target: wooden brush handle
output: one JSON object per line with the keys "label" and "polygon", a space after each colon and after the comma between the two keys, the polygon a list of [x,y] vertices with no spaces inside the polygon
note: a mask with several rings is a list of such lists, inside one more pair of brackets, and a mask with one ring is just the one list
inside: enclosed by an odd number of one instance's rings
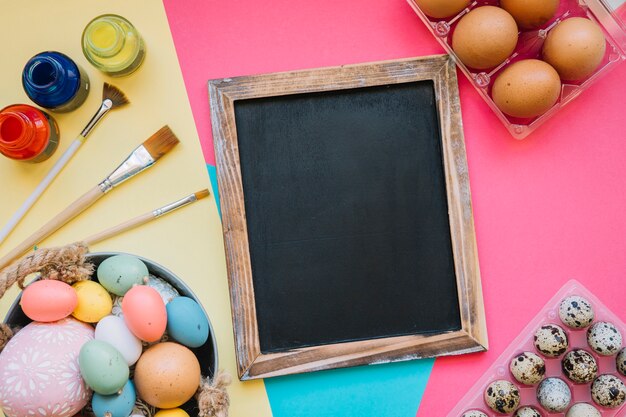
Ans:
{"label": "wooden brush handle", "polygon": [[149,212],[103,231],[100,232],[86,238],[82,241],[88,246],[89,246],[113,236],[117,235],[126,231],[144,224],[150,221],[155,219],[153,212]]}
{"label": "wooden brush handle", "polygon": [[67,223],[94,203],[105,194],[98,186],[96,186],[67,207],[61,212],[38,230],[20,244],[10,252],[0,259],[0,271],[23,254],[31,249]]}

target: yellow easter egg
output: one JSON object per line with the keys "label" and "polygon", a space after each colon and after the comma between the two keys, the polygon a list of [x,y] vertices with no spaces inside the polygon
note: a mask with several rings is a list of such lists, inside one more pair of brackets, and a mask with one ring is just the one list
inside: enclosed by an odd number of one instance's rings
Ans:
{"label": "yellow easter egg", "polygon": [[112,300],[110,294],[99,284],[94,281],[87,280],[78,282],[73,285],[78,297],[78,304],[72,314],[76,319],[89,323],[95,323],[111,313],[112,309]]}
{"label": "yellow easter egg", "polygon": [[189,417],[189,414],[182,409],[178,408],[174,408],[172,409],[163,409],[157,412],[154,416],[155,417]]}

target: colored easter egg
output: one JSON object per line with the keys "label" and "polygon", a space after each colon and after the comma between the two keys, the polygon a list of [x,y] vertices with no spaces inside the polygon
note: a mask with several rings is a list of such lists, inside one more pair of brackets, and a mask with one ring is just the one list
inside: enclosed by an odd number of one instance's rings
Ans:
{"label": "colored easter egg", "polygon": [[20,304],[26,316],[35,321],[44,322],[51,322],[60,320],[70,315],[76,307],[78,302],[78,298],[75,290],[69,285],[61,281],[55,280],[41,280],[32,283],[26,287],[22,294]]}
{"label": "colored easter egg", "polygon": [[[163,279],[152,275],[148,275],[148,281],[146,285],[150,287],[155,289],[159,294],[166,305],[173,299],[179,296],[179,293],[173,286]],[[122,304],[123,296],[115,296],[113,301],[113,305],[112,314],[118,316],[123,317]]]}
{"label": "colored easter egg", "polygon": [[97,275],[99,283],[110,292],[119,296],[123,296],[134,285],[138,285],[143,283],[143,279],[149,275],[146,265],[139,259],[133,256],[125,254],[120,254],[105,259],[99,266],[97,270]]}
{"label": "colored easter egg", "polygon": [[92,408],[96,417],[128,417],[131,413],[135,405],[136,397],[135,388],[133,382],[129,379],[122,389],[121,393],[116,393],[112,395],[103,395],[95,393],[92,399]]}
{"label": "colored easter egg", "polygon": [[166,305],[167,315],[167,331],[170,337],[183,345],[194,348],[202,346],[208,338],[209,332],[209,324],[206,316],[199,304],[190,298],[181,296],[175,298]]}
{"label": "colored easter egg", "polygon": [[188,413],[182,409],[178,408],[174,408],[172,409],[164,409],[157,412],[154,416],[155,417],[189,417]]}
{"label": "colored easter egg", "polygon": [[135,364],[142,352],[142,343],[128,328],[123,318],[111,315],[99,321],[96,327],[95,334],[95,339],[108,343],[120,352],[129,366]]}
{"label": "colored easter egg", "polygon": [[199,386],[201,377],[199,363],[193,352],[186,347],[177,343],[169,342],[155,344],[144,352],[137,363],[134,376],[138,396],[150,405],[159,408],[173,408],[178,407],[192,398]]}
{"label": "colored easter egg", "polygon": [[81,377],[79,369],[79,353],[83,345],[93,339],[93,329],[88,325],[72,318],[66,318],[53,323],[44,323],[32,322],[19,331],[8,343],[0,354],[0,407],[8,417],[38,416],[43,417],[70,417],[75,415],[88,403],[91,393]]}
{"label": "colored easter egg", "polygon": [[78,303],[72,314],[76,318],[84,322],[91,323],[95,323],[99,321],[104,317],[110,314],[112,309],[112,301],[111,297],[104,287],[94,281],[86,280],[77,282],[73,285],[78,297]]}
{"label": "colored easter egg", "polygon": [[103,395],[110,395],[118,392],[126,383],[129,377],[129,368],[122,354],[109,344],[98,340],[93,340],[84,344],[80,351],[79,358],[80,373],[87,384],[90,387],[96,392]]}
{"label": "colored easter egg", "polygon": [[122,310],[125,322],[132,333],[140,339],[149,342],[154,342],[159,340],[165,331],[167,322],[167,315],[165,305],[158,292],[153,288],[146,286],[136,286],[127,292],[122,301]]}

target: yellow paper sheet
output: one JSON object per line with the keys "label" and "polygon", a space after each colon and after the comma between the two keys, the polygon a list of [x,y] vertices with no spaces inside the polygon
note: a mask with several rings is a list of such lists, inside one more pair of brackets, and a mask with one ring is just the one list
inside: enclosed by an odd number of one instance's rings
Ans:
{"label": "yellow paper sheet", "polygon": [[[30,57],[41,51],[56,50],[67,54],[87,71],[91,81],[91,91],[87,100],[79,109],[67,114],[54,114],[61,131],[61,146],[49,161],[38,164],[25,164],[0,157],[0,224],[5,224],[99,107],[103,81],[108,81],[123,90],[131,101],[131,105],[113,112],[96,128],[78,153],[0,248],[3,255],[86,191],[97,184],[126,157],[128,153],[162,126],[168,123],[182,143],[150,169],[114,190],[77,218],[45,241],[42,246],[56,246],[73,242],[203,188],[211,188],[172,39],[162,3],[154,0],[115,0],[100,2],[69,0],[49,2],[2,0],[0,22],[4,49],[0,67],[0,107],[15,103],[30,103],[21,86],[21,70]],[[214,198],[211,197],[140,228],[93,246],[91,251],[120,251],[144,256],[170,269],[191,286],[208,313],[218,340],[219,365],[233,376],[234,381],[229,390],[231,395],[231,417],[272,416],[262,380],[242,383],[237,380],[230,308],[221,227]],[[94,17],[104,13],[117,13],[129,19],[144,37],[147,47],[146,60],[137,72],[125,78],[109,78],[91,67],[82,54],[80,40],[84,26]],[[4,315],[18,292],[13,288],[0,302],[0,313]]]}

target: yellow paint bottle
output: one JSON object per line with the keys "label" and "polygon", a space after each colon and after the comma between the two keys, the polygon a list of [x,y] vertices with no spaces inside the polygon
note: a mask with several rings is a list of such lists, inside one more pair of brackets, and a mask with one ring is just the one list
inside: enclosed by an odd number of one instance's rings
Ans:
{"label": "yellow paint bottle", "polygon": [[135,71],[141,64],[145,56],[145,46],[142,38],[133,25],[123,17],[112,14],[97,16],[85,28],[82,38],[82,47],[84,55],[91,64],[104,73],[114,77],[128,75]]}

